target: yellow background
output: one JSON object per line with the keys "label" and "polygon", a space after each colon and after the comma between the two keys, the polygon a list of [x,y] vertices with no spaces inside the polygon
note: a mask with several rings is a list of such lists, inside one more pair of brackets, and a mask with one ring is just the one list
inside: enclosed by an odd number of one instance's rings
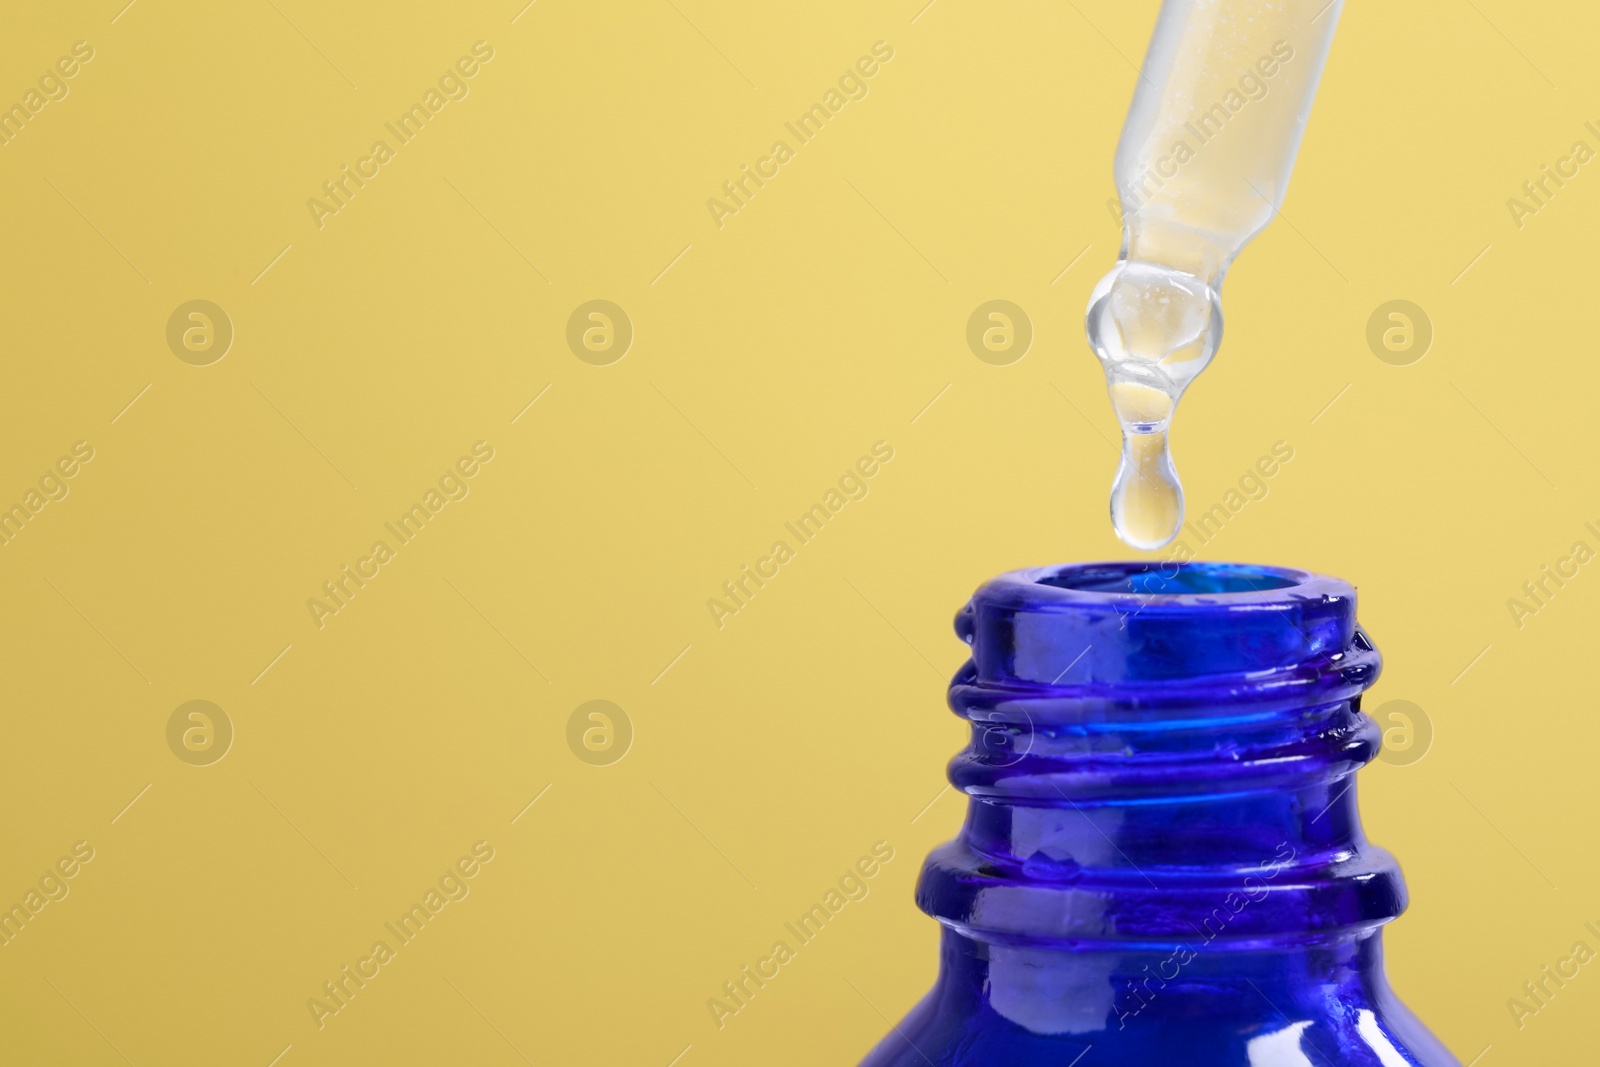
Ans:
{"label": "yellow background", "polygon": [[[943,684],[964,656],[949,621],[979,581],[1014,566],[1124,556],[1105,519],[1115,425],[1080,327],[1088,291],[1116,257],[1110,163],[1156,3],[734,3],[723,0],[347,5],[108,2],[4,6],[0,101],[17,100],[78,39],[96,55],[0,154],[4,206],[0,503],[16,502],[79,439],[96,455],[0,554],[5,701],[0,902],[17,901],[78,840],[96,855],[0,954],[0,1024],[7,1064],[605,1063],[648,1067],[855,1062],[933,981],[937,929],[910,901],[922,855],[957,829],[962,808],[941,777],[964,732],[943,706]],[[1593,1056],[1600,976],[1585,971],[1519,1031],[1505,1003],[1600,919],[1593,669],[1600,577],[1592,563],[1519,630],[1505,603],[1600,520],[1594,457],[1593,262],[1600,189],[1593,163],[1518,230],[1505,202],[1600,119],[1593,4],[1352,3],[1344,15],[1283,216],[1244,253],[1225,287],[1228,339],[1177,418],[1174,449],[1193,507],[1214,503],[1278,440],[1296,456],[1201,555],[1325,570],[1360,584],[1362,616],[1390,664],[1367,704],[1413,700],[1432,722],[1432,750],[1362,773],[1366,825],[1403,860],[1414,905],[1387,933],[1395,985],[1466,1063],[1577,1063]],[[896,851],[872,885],[720,1032],[704,1004],[878,840]],[[878,439],[896,449],[871,486],[719,631],[705,604]],[[306,1004],[478,840],[496,849],[470,888],[319,1031]],[[880,39],[895,50],[869,87],[720,230],[704,204]],[[342,610],[318,630],[305,604],[480,439],[496,458]],[[315,226],[306,203],[480,39],[495,57],[337,216]],[[967,316],[996,297],[1026,308],[1036,337],[1019,363],[988,366],[966,348]],[[588,366],[564,341],[572,309],[599,297],[625,308],[636,336],[620,363]],[[1391,367],[1366,347],[1367,317],[1393,298],[1425,308],[1436,338],[1420,363]],[[191,367],[167,349],[167,317],[196,298],[225,308],[236,336],[221,362]],[[172,710],[195,698],[223,707],[237,734],[224,760],[191,767],[165,741]],[[568,716],[592,698],[624,708],[635,735],[622,761],[594,767],[567,747]]]}

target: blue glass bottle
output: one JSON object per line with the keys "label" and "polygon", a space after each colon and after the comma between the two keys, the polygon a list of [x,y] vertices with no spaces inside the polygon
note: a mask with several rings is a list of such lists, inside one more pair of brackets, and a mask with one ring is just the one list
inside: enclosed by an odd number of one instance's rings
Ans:
{"label": "blue glass bottle", "polygon": [[986,583],[957,617],[957,631],[973,652],[950,686],[951,709],[972,722],[972,744],[949,765],[950,781],[971,799],[961,834],[928,856],[917,891],[917,904],[942,924],[941,971],[933,989],[865,1060],[862,1067],[1168,1067],[1459,1067],[1458,1062],[1391,992],[1383,967],[1380,929],[1406,906],[1405,887],[1392,856],[1368,843],[1361,828],[1352,776],[1379,751],[1380,731],[1360,710],[1361,694],[1379,675],[1380,655],[1356,622],[1354,589],[1342,581],[1290,569],[1197,562],[1180,565],[1092,564],[1013,572]]}

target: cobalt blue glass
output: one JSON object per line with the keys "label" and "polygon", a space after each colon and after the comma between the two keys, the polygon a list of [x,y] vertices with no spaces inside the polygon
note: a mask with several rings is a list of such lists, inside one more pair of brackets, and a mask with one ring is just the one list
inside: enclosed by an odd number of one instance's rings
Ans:
{"label": "cobalt blue glass", "polygon": [[949,706],[972,724],[972,744],[949,765],[949,780],[970,798],[961,835],[928,856],[917,891],[918,905],[942,924],[941,967],[935,987],[865,1060],[862,1067],[1347,1067],[1459,1067],[1458,1062],[1392,992],[1384,972],[1380,929],[1407,904],[1400,871],[1390,854],[1369,844],[1360,825],[1353,776],[1380,748],[1380,729],[1360,711],[1361,695],[1379,675],[1380,655],[1356,621],[1354,588],[1339,580],[1285,568],[1195,562],[1184,564],[1087,564],[1013,572],[986,583],[957,617],[957,631],[973,652],[950,685]]}

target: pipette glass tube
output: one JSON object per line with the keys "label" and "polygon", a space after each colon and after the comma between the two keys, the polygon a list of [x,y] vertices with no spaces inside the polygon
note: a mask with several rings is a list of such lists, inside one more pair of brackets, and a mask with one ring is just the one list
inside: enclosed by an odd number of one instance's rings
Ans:
{"label": "pipette glass tube", "polygon": [[1101,361],[1122,432],[1122,453],[1111,497],[1111,517],[1118,535],[1132,547],[1155,550],[1171,540],[1183,522],[1183,494],[1168,448],[1172,415],[1185,389],[1214,356],[1222,336],[1220,289],[1227,269],[1244,246],[1272,220],[1281,205],[1344,0],[1165,0],[1116,153],[1115,176],[1122,204],[1123,238],[1119,263],[1096,285],[1085,320],[1090,344]]}

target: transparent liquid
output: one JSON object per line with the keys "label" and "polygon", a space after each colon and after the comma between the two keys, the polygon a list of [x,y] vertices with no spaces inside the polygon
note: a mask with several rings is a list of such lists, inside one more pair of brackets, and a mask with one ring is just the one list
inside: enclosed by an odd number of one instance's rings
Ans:
{"label": "transparent liquid", "polygon": [[1183,523],[1184,495],[1170,455],[1169,434],[1172,417],[1184,389],[1213,357],[1221,336],[1222,324],[1219,295],[1206,281],[1173,269],[1124,261],[1101,281],[1090,304],[1088,327],[1091,343],[1106,372],[1108,390],[1122,430],[1122,452],[1111,496],[1111,517],[1117,533],[1129,546],[1155,550],[1171,540]]}
{"label": "transparent liquid", "polygon": [[1184,390],[1216,354],[1222,335],[1220,291],[1226,270],[1244,246],[1272,220],[1282,202],[1343,0],[1165,0],[1119,144],[1115,170],[1122,202],[1124,234],[1121,261],[1097,284],[1085,320],[1090,344],[1102,364],[1122,433],[1121,456],[1111,495],[1111,517],[1118,536],[1134,548],[1156,549],[1171,541],[1183,524],[1184,499],[1169,447],[1172,418]]}

